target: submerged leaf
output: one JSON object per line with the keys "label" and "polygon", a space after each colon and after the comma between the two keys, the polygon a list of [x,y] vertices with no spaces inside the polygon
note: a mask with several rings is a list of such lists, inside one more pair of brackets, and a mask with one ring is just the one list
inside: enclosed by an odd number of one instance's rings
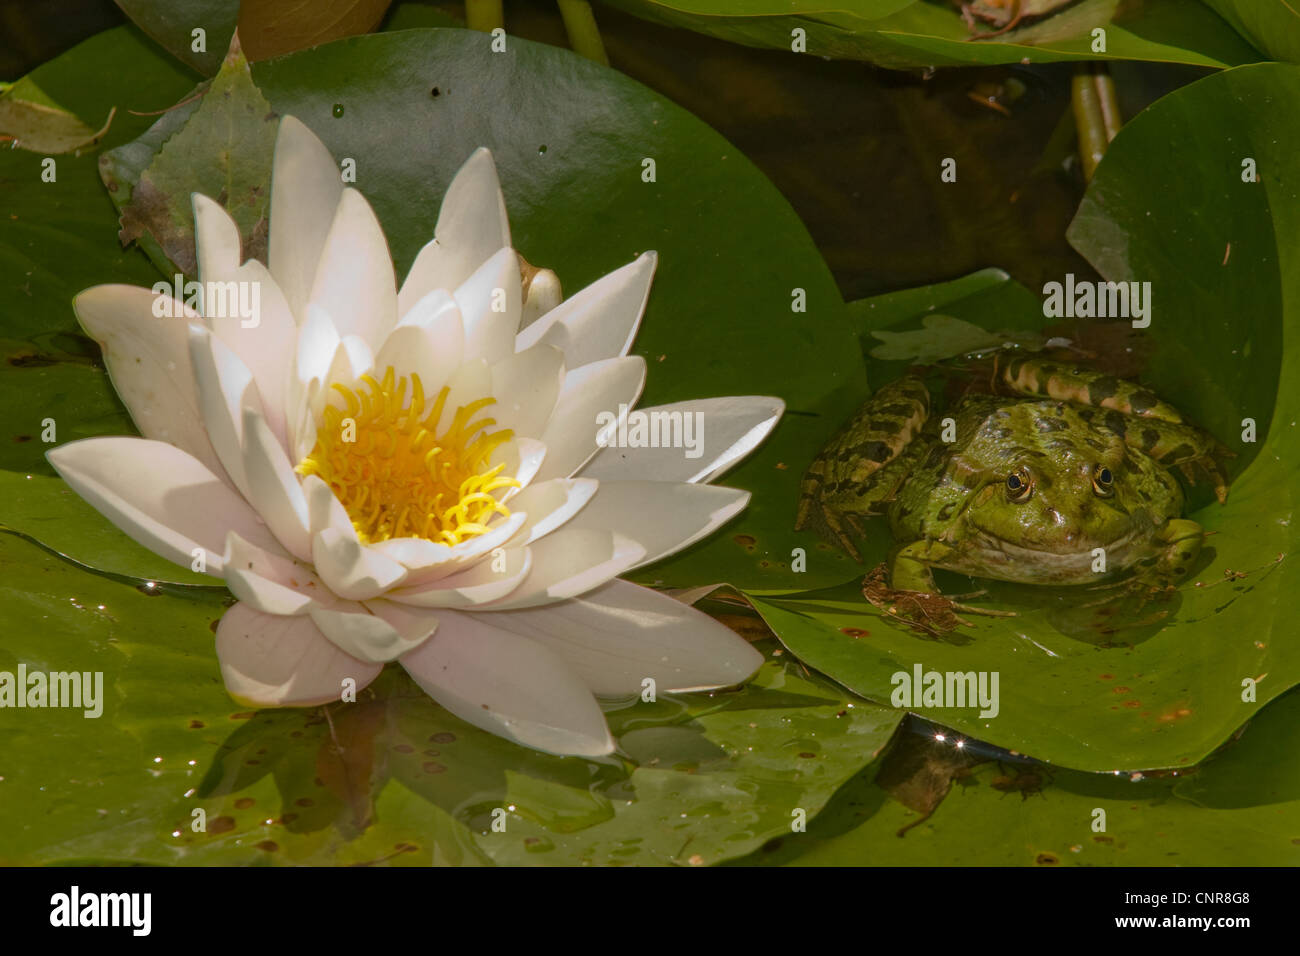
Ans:
{"label": "submerged leaf", "polygon": [[891,361],[908,360],[916,364],[929,364],[953,357],[983,352],[1009,345],[1035,349],[1043,347],[1043,337],[1037,334],[986,329],[968,322],[944,314],[930,314],[922,318],[922,329],[899,332],[876,330],[870,333],[883,343],[870,351],[874,358]]}

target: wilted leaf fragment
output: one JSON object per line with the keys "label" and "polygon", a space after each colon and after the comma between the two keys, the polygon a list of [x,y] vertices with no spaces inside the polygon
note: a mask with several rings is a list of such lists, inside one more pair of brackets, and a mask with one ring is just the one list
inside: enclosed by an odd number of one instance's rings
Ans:
{"label": "wilted leaf fragment", "polygon": [[238,224],[243,244],[243,257],[265,259],[269,212],[269,176],[276,125],[273,110],[252,81],[247,62],[236,40],[218,75],[183,128],[169,139],[143,174],[122,210],[120,239],[124,245],[149,234],[180,271],[192,276],[197,268],[193,231],[192,192],[204,193],[224,205]]}
{"label": "wilted leaf fragment", "polygon": [[11,95],[0,96],[0,143],[11,142],[13,146],[46,155],[69,153],[96,144],[107,133],[116,112],[115,106],[109,113],[102,127],[97,132],[71,113],[53,106],[25,100]]}

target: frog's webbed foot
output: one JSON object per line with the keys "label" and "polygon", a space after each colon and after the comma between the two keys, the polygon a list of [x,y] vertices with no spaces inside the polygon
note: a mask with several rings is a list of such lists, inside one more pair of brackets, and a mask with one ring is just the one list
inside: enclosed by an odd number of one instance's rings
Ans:
{"label": "frog's webbed foot", "polygon": [[845,526],[846,522],[860,538],[864,533],[858,516],[852,514],[840,512],[830,508],[823,508],[822,517],[827,527],[835,536],[839,544],[852,558],[855,562],[862,563],[862,557],[851,535],[847,533]]}
{"label": "frog's webbed foot", "polygon": [[1165,467],[1177,467],[1191,486],[1195,486],[1200,475],[1208,476],[1218,502],[1225,503],[1228,495],[1228,482],[1224,462],[1236,456],[1211,436],[1191,426],[1162,422],[1142,422],[1131,424],[1122,430],[1117,429],[1128,445],[1139,449]]}
{"label": "frog's webbed foot", "polygon": [[1228,482],[1221,459],[1236,457],[1225,449],[1218,455],[1211,453],[1209,456],[1178,463],[1177,465],[1191,487],[1196,485],[1198,473],[1209,476],[1216,497],[1220,504],[1226,503],[1228,492]]}

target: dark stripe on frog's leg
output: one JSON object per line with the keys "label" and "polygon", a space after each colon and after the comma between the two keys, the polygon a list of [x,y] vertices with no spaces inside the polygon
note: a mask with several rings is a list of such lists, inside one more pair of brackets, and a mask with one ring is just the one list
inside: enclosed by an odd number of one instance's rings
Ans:
{"label": "dark stripe on frog's leg", "polygon": [[[809,467],[801,484],[801,496],[794,530],[801,530],[807,526],[819,501],[823,506],[829,498],[843,498],[849,494],[864,495],[869,493],[875,473],[898,456],[920,430],[929,414],[929,393],[921,379],[909,376],[881,387],[832,438],[819,456]],[[841,528],[833,528],[843,544],[844,536]]]}
{"label": "dark stripe on frog's leg", "polygon": [[828,485],[823,487],[822,493],[815,503],[828,530],[834,535],[839,546],[856,561],[861,562],[861,556],[849,533],[850,529],[859,536],[865,536],[864,520],[871,516],[883,513],[894,499],[902,483],[913,473],[917,462],[927,452],[927,441],[920,438],[904,448],[901,454],[870,475],[862,484],[841,481],[837,490]]}
{"label": "dark stripe on frog's leg", "polygon": [[1089,368],[1053,363],[1039,358],[1015,357],[1005,361],[999,355],[995,369],[995,380],[1015,394],[1034,397],[1045,397],[1092,406],[1109,408],[1126,415],[1181,424],[1183,419],[1180,413],[1145,387]]}
{"label": "dark stripe on frog's leg", "polygon": [[826,460],[820,457],[810,465],[801,482],[801,495],[794,530],[798,531],[807,526],[812,514],[816,509],[820,491],[825,479]]}

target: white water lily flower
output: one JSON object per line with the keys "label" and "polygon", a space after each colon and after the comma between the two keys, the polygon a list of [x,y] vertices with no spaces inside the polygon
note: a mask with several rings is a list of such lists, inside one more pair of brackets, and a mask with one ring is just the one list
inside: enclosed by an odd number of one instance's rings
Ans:
{"label": "white water lily flower", "polygon": [[215,643],[226,687],[238,702],[260,706],[307,706],[338,700],[349,678],[360,690],[394,659],[440,704],[466,721],[539,750],[562,754],[607,755],[614,745],[596,698],[638,694],[649,677],[661,693],[739,684],[757,669],[762,657],[729,629],[673,598],[616,578],[702,539],[746,506],[749,493],[705,484],[760,444],[784,410],[779,398],[733,397],[679,403],[661,410],[704,414],[707,442],[701,458],[668,448],[603,447],[596,422],[602,413],[624,416],[642,392],[646,362],[628,353],[647,300],[656,257],[649,252],[537,317],[525,314],[557,289],[526,298],[492,157],[480,149],[462,167],[445,195],[433,239],[421,250],[399,291],[381,225],[361,192],[345,187],[327,148],[300,121],[283,119],[274,151],[268,264],[242,260],[238,227],[219,203],[194,195],[200,283],[246,283],[260,291],[260,319],[254,328],[207,296],[202,313],[168,301],[178,317],[158,317],[151,289],[106,284],[83,291],[74,303],[82,327],[101,344],[112,381],[143,437],[104,437],[72,442],[50,451],[49,461],[76,491],[140,544],[184,566],[201,556],[240,601],[220,620]]}

